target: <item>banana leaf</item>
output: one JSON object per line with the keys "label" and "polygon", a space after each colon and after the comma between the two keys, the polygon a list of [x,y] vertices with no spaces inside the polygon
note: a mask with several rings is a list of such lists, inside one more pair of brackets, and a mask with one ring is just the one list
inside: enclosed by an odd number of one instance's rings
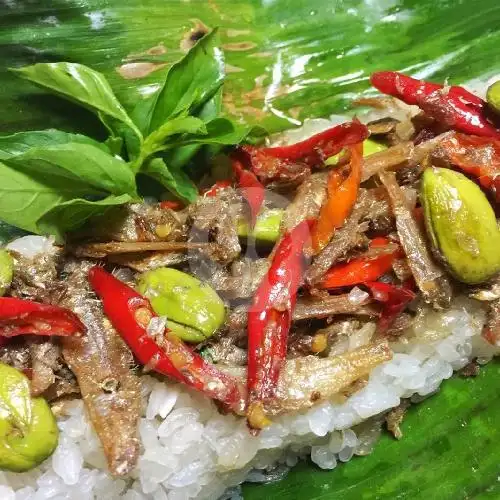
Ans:
{"label": "banana leaf", "polygon": [[403,437],[400,442],[384,434],[372,454],[366,457],[354,458],[348,464],[338,465],[334,471],[311,470],[312,465],[304,463],[295,468],[283,481],[264,486],[248,485],[244,488],[244,500],[259,500],[264,495],[268,498],[299,498],[321,500],[334,499],[351,500],[410,499],[415,500],[500,498],[500,483],[498,479],[500,468],[497,457],[500,432],[496,425],[500,404],[497,381],[500,374],[500,363],[492,362],[474,379],[455,378],[444,383],[440,392],[410,409],[401,426]]}
{"label": "banana leaf", "polygon": [[[500,74],[500,58],[497,51],[500,44],[500,3],[496,0],[457,1],[439,0],[195,0],[0,0],[0,133],[53,127],[103,138],[106,133],[92,114],[47,94],[16,78],[7,68],[42,62],[65,60],[86,64],[104,73],[128,110],[154,90],[170,65],[206,30],[219,26],[220,42],[225,51],[228,74],[223,101],[225,113],[245,123],[263,125],[271,132],[301,124],[302,119],[347,112],[354,97],[373,93],[367,82],[371,71],[385,69],[401,70],[419,77],[460,83]],[[500,365],[492,362],[475,380],[455,378],[443,384],[442,391],[412,410],[402,426],[405,436],[399,443],[385,435],[371,456],[356,459],[327,473],[306,463],[299,466],[283,481],[274,485],[244,487],[245,498],[386,499],[424,498],[450,500],[465,498],[500,498],[497,415],[500,409],[497,393]]]}

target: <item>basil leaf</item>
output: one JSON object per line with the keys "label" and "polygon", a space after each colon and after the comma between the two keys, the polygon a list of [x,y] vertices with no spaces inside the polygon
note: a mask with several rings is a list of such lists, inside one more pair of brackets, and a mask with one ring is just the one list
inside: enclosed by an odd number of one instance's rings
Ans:
{"label": "basil leaf", "polygon": [[142,156],[145,158],[156,152],[160,151],[168,147],[164,145],[165,141],[173,136],[183,134],[205,135],[207,132],[204,122],[198,118],[191,116],[183,116],[172,119],[166,122],[146,138],[144,142]]}
{"label": "basil leaf", "polygon": [[84,135],[68,133],[54,129],[46,129],[48,130],[21,132],[7,136],[0,136],[0,160],[2,160],[23,154],[33,148],[49,146],[59,144],[65,144],[70,142],[74,143],[89,144],[102,150],[108,152],[109,150],[107,146],[96,141]]}
{"label": "basil leaf", "polygon": [[[196,154],[202,146],[202,144],[193,144],[191,145],[179,147],[167,153],[167,164],[171,166],[171,168],[180,168],[186,165]],[[211,99],[205,103],[197,114],[197,117],[204,121],[206,123],[214,119],[220,114],[222,107],[222,88],[221,87]]]}
{"label": "basil leaf", "polygon": [[204,104],[201,108],[196,115],[206,123],[213,119],[218,117],[222,110],[222,88],[219,88],[212,98],[206,102]]}
{"label": "basil leaf", "polygon": [[64,233],[70,230],[74,230],[79,228],[90,218],[98,215],[102,215],[111,208],[120,205],[131,202],[134,198],[127,194],[117,196],[111,195],[99,201],[91,201],[79,198],[60,203],[51,208],[41,216],[37,222],[38,231],[44,234],[53,234],[59,241],[63,241]]}
{"label": "basil leaf", "polygon": [[143,143],[142,134],[140,139],[130,128],[123,127],[122,136],[124,140],[125,145],[128,156],[128,160],[131,161],[135,160],[140,154]]}
{"label": "basil leaf", "polygon": [[125,194],[136,196],[135,177],[126,163],[90,144],[68,143],[41,148],[33,148],[23,154],[3,160],[8,165],[30,176],[42,176],[47,179],[47,183],[51,185],[68,186],[86,186],[87,190],[84,194],[90,196],[105,196],[110,193],[118,195]]}
{"label": "basil leaf", "polygon": [[209,144],[236,145],[242,142],[250,132],[251,129],[247,126],[240,124],[238,124],[227,118],[220,117],[222,118],[216,118],[208,123],[207,124],[207,140],[202,142]]}
{"label": "basil leaf", "polygon": [[56,63],[41,63],[12,70],[21,77],[72,101],[77,103],[97,114],[100,119],[113,135],[122,136],[122,123],[130,129],[140,138],[141,134],[116,97],[104,75],[82,64],[64,62]]}
{"label": "basil leaf", "polygon": [[238,124],[227,118],[220,117],[222,118],[215,118],[206,124],[206,134],[203,135],[187,134],[180,139],[175,146],[193,144],[204,144],[227,145],[236,145],[242,142],[249,134],[252,130],[247,126]]}
{"label": "basil leaf", "polygon": [[144,135],[148,135],[168,120],[182,113],[195,114],[196,110],[213,97],[222,85],[224,78],[224,65],[222,51],[215,46],[216,29],[212,32],[204,37],[179,61],[170,68],[163,84],[158,92],[138,104],[132,115],[135,121]]}
{"label": "basil leaf", "polygon": [[191,203],[197,199],[198,195],[198,189],[191,179],[181,169],[175,168],[168,168],[163,159],[159,158],[155,158],[144,164],[141,173],[145,174],[153,178],[159,182],[172,193],[184,201]]}
{"label": "basil leaf", "polygon": [[73,198],[86,196],[89,192],[88,185],[84,183],[68,182],[57,177],[50,177],[41,172],[32,172],[26,173],[10,167],[0,161],[0,177],[2,181],[0,185],[0,219],[7,223],[30,232],[39,233],[37,222],[41,215],[51,208],[58,204]]}
{"label": "basil leaf", "polygon": [[193,144],[179,147],[166,151],[164,155],[166,162],[173,168],[179,169],[185,167],[195,156],[202,146],[201,144]]}
{"label": "basil leaf", "polygon": [[121,154],[123,147],[124,141],[122,137],[110,136],[104,141],[105,146],[108,148],[109,152],[113,155],[121,155]]}

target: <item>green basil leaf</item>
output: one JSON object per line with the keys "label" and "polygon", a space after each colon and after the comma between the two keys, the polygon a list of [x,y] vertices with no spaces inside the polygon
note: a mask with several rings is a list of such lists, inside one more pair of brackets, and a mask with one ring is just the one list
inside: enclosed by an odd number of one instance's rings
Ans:
{"label": "green basil leaf", "polygon": [[185,146],[179,147],[165,152],[165,158],[167,163],[173,168],[179,169],[185,167],[193,158],[203,145],[199,144],[192,144]]}
{"label": "green basil leaf", "polygon": [[43,175],[49,185],[71,185],[87,187],[86,196],[105,196],[110,193],[118,195],[125,194],[136,195],[135,177],[126,163],[90,144],[69,143],[41,148],[33,148],[23,154],[3,160],[7,165],[26,174],[33,176]]}
{"label": "green basil leaf", "polygon": [[114,94],[104,75],[84,65],[66,62],[41,63],[17,69],[13,69],[19,76],[74,102],[81,105],[97,114],[100,119],[113,135],[122,136],[121,124],[125,124],[130,129],[140,138],[141,134]]}
{"label": "green basil leaf", "polygon": [[198,189],[191,179],[181,169],[175,168],[168,168],[163,159],[159,158],[153,158],[153,159],[144,164],[141,173],[145,174],[153,178],[159,182],[172,193],[184,201],[191,203],[197,199],[198,195]]}
{"label": "green basil leaf", "polygon": [[140,139],[135,132],[130,129],[124,126],[121,135],[123,137],[129,161],[132,161],[139,157],[143,143],[142,134]]}
{"label": "green basil leaf", "polygon": [[[167,152],[167,164],[171,166],[171,168],[180,168],[185,166],[196,154],[202,146],[202,144],[193,144],[191,145],[179,147]],[[212,98],[204,104],[196,116],[207,123],[219,116],[222,108],[222,88],[220,88]]]}
{"label": "green basil leaf", "polygon": [[220,117],[222,118],[216,118],[208,123],[207,124],[207,137],[208,141],[202,141],[208,144],[236,145],[242,142],[250,132],[250,128],[248,126],[236,123],[228,118]]}
{"label": "green basil leaf", "polygon": [[193,114],[214,96],[221,86],[224,79],[224,65],[222,51],[215,46],[215,40],[216,30],[214,30],[204,37],[179,61],[169,69],[164,82],[159,91],[137,105],[133,113],[133,118],[144,135],[148,135],[168,120],[182,113]]}
{"label": "green basil leaf", "polygon": [[70,182],[55,176],[48,176],[42,172],[25,173],[0,162],[0,177],[2,181],[0,185],[0,220],[12,225],[30,232],[39,233],[37,222],[41,215],[56,205],[68,200],[88,195],[89,191],[88,183]]}
{"label": "green basil leaf", "polygon": [[50,146],[58,144],[74,143],[89,144],[109,153],[108,147],[104,144],[98,142],[84,135],[68,133],[54,129],[46,129],[48,130],[21,132],[7,136],[0,136],[0,160],[2,160],[23,154],[27,152],[32,148]]}
{"label": "green basil leaf", "polygon": [[199,144],[232,145],[236,145],[242,142],[249,134],[252,130],[247,126],[238,124],[227,118],[222,117],[220,118],[215,118],[206,124],[206,134],[202,135],[187,135],[182,137],[176,145]]}
{"label": "green basil leaf", "polygon": [[172,119],[166,122],[153,132],[145,139],[143,147],[143,157],[145,158],[156,152],[161,151],[167,147],[163,144],[172,136],[184,134],[192,134],[197,136],[201,135],[202,136],[207,134],[207,130],[205,124],[201,119],[191,116],[183,116]]}
{"label": "green basil leaf", "polygon": [[122,137],[110,136],[104,141],[105,146],[108,148],[109,152],[113,155],[121,155],[124,143],[124,139]]}
{"label": "green basil leaf", "polygon": [[206,102],[204,104],[197,113],[196,115],[206,123],[219,116],[222,110],[222,103],[223,105],[222,96],[222,88],[219,89],[212,98]]}
{"label": "green basil leaf", "polygon": [[41,216],[37,222],[37,226],[40,233],[47,234],[53,234],[60,241],[64,240],[64,234],[68,231],[78,229],[90,218],[98,215],[102,215],[111,208],[120,205],[131,202],[134,198],[127,194],[117,196],[111,195],[99,201],[91,201],[84,199],[74,199],[58,204],[51,208]]}

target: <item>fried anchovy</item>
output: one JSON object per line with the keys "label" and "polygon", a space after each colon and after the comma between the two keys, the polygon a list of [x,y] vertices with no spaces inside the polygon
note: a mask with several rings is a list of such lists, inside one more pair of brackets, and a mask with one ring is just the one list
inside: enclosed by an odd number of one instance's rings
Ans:
{"label": "fried anchovy", "polygon": [[184,242],[106,242],[102,243],[92,243],[80,245],[70,248],[74,255],[79,257],[102,258],[114,254],[120,254],[157,251],[166,252],[172,252],[187,251],[196,249],[209,251],[215,246],[210,243]]}
{"label": "fried anchovy", "polygon": [[87,272],[92,263],[86,262],[67,264],[68,279],[64,282],[65,288],[60,304],[73,310],[80,318],[87,328],[87,334],[79,338],[66,337],[63,341],[63,357],[77,378],[88,413],[103,446],[111,473],[115,475],[126,475],[135,467],[139,452],[138,426],[141,400],[139,379],[131,370],[133,359],[131,353],[104,315],[100,303],[90,291],[87,279]]}

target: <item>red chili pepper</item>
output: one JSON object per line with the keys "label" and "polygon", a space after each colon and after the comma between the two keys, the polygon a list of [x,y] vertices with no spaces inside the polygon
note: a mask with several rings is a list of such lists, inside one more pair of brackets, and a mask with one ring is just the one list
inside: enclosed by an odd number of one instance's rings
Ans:
{"label": "red chili pepper", "polygon": [[281,369],[285,361],[288,335],[297,292],[302,277],[303,265],[303,249],[309,239],[311,221],[305,220],[285,234],[277,245],[270,268],[255,294],[253,303],[248,312],[248,406],[247,417],[250,427],[259,428],[265,425],[264,401],[274,398]]}
{"label": "red chili pepper", "polygon": [[[356,258],[348,262],[337,265],[333,267],[326,273],[324,278],[320,284],[320,288],[336,288],[356,285],[377,280],[381,276],[391,270],[393,262],[400,252],[397,250],[392,253],[385,254],[372,258]],[[370,243],[370,248],[382,248],[391,243],[388,239],[383,237],[379,237],[373,239]]]}
{"label": "red chili pepper", "polygon": [[160,208],[165,209],[170,209],[176,211],[182,209],[182,205],[180,202],[167,200],[168,201],[164,201],[160,202]]}
{"label": "red chili pepper", "polygon": [[350,214],[356,202],[361,179],[363,148],[362,143],[360,143],[349,147],[350,153],[350,160],[349,164],[332,170],[329,175],[327,186],[327,199],[321,208],[319,216],[312,233],[312,242],[315,253],[320,252],[329,242],[335,230],[342,226],[347,218]]}
{"label": "red chili pepper", "polygon": [[69,336],[85,332],[85,328],[76,314],[69,310],[58,306],[44,304],[22,299],[7,297],[0,297],[0,337],[10,337],[27,334],[42,335]]}
{"label": "red chili pepper", "polygon": [[243,146],[242,150],[248,155],[252,170],[258,176],[268,181],[277,179],[282,180],[292,180],[309,171],[311,167],[319,166],[328,158],[338,153],[346,146],[362,142],[370,135],[366,126],[355,120],[355,121],[339,125],[317,134],[305,140],[292,145],[263,148],[258,148],[251,146]]}
{"label": "red chili pepper", "polygon": [[444,139],[440,144],[440,148],[445,154],[449,162],[453,165],[466,173],[476,177],[481,185],[486,189],[490,190],[494,196],[496,201],[500,203],[500,141],[492,138],[484,137],[472,136],[456,133],[451,136]]}
{"label": "red chili pepper", "polygon": [[238,185],[242,189],[243,195],[247,202],[250,208],[251,218],[251,225],[254,226],[258,214],[261,208],[265,195],[265,191],[264,187],[253,172],[244,169],[242,162],[236,157],[236,156],[232,156],[232,168],[236,176]]}
{"label": "red chili pepper", "polygon": [[374,299],[384,304],[378,324],[378,328],[379,332],[385,332],[389,328],[400,312],[404,310],[407,304],[412,301],[415,297],[413,281],[403,283],[402,287],[391,284],[379,282],[369,282],[364,284],[371,292]]}
{"label": "red chili pepper", "polygon": [[458,86],[445,87],[441,85],[412,78],[401,73],[389,71],[384,71],[373,73],[369,81],[381,92],[396,97],[411,105],[417,105],[428,115],[451,128],[465,133],[483,136],[488,136],[500,138],[500,131],[490,121],[488,117],[488,107],[486,102],[463,88]]}
{"label": "red chili pepper", "polygon": [[217,195],[220,191],[226,188],[231,187],[232,183],[228,180],[222,180],[218,181],[212,186],[208,189],[203,192],[204,197],[213,197]]}
{"label": "red chili pepper", "polygon": [[148,334],[146,329],[151,319],[157,316],[146,298],[138,294],[134,289],[123,283],[99,266],[89,269],[89,280],[94,290],[102,301],[105,314],[140,362],[152,370],[175,379],[221,402],[234,411],[240,413],[244,410],[245,400],[244,387],[234,378],[220,371],[186,346],[179,338],[168,332],[157,341]]}

